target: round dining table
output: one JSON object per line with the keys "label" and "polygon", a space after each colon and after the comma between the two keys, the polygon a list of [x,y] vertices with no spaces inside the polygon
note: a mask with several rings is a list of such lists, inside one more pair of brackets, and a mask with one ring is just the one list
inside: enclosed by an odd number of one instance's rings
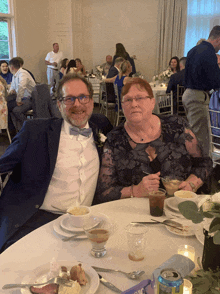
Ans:
{"label": "round dining table", "polygon": [[[90,253],[91,245],[89,239],[64,241],[53,229],[55,220],[39,228],[27,235],[11,246],[0,255],[0,293],[20,293],[20,289],[8,290],[2,290],[3,285],[9,283],[21,283],[23,277],[29,274],[43,264],[48,263],[53,259],[65,261],[77,260],[90,266],[95,266],[114,269],[118,269],[128,272],[136,270],[144,270],[145,274],[138,280],[132,280],[120,273],[115,273],[99,272],[107,280],[123,291],[132,287],[141,281],[152,277],[153,271],[177,252],[180,245],[190,245],[194,247],[196,258],[202,255],[203,245],[193,236],[186,237],[174,234],[167,230],[166,226],[162,224],[148,224],[146,250],[146,255],[143,261],[131,261],[128,257],[128,251],[125,227],[131,222],[135,222],[148,221],[152,218],[149,212],[149,199],[145,198],[130,198],[105,203],[97,205],[91,207],[92,214],[101,213],[106,215],[116,223],[116,229],[113,235],[109,239],[106,245],[107,253],[103,258],[94,258]],[[100,294],[113,292],[100,283],[96,293]],[[165,216],[155,218],[161,222],[168,217]]]}

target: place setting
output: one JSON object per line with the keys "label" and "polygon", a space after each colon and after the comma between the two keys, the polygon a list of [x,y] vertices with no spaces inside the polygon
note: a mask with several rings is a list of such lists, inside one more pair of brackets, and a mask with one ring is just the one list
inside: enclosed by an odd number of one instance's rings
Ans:
{"label": "place setting", "polygon": [[85,206],[77,207],[73,206],[75,207],[71,207],[62,215],[54,221],[53,226],[54,232],[65,242],[72,240],[83,240],[89,238],[84,227],[87,223],[91,224],[89,229],[95,229],[95,228],[99,229],[101,227],[105,226],[106,223],[109,223],[109,218],[105,215],[101,213],[92,214],[90,208]]}

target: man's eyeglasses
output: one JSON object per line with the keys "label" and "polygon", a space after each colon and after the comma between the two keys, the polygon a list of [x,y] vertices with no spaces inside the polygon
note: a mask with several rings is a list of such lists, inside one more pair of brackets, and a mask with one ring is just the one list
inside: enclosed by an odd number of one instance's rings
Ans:
{"label": "man's eyeglasses", "polygon": [[65,105],[69,105],[74,104],[76,99],[78,99],[79,103],[83,104],[87,104],[90,100],[90,96],[88,95],[82,95],[78,96],[74,96],[62,97],[60,100],[61,102],[62,100]]}
{"label": "man's eyeglasses", "polygon": [[147,99],[149,98],[150,99],[154,97],[146,96],[142,96],[140,97],[132,97],[134,98],[127,97],[123,99],[125,100],[122,100],[122,103],[126,105],[130,105],[133,101],[134,100],[138,103],[143,103]]}

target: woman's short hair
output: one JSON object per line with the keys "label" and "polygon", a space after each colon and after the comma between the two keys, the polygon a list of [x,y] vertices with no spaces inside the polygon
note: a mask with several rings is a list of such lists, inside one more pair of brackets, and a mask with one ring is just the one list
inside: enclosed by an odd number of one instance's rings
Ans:
{"label": "woman's short hair", "polygon": [[176,56],[173,57],[172,56],[169,62],[169,67],[170,65],[172,60],[175,59],[177,61],[177,65],[176,70],[179,71],[180,71],[179,60],[180,59]]}
{"label": "woman's short hair", "polygon": [[121,98],[126,95],[129,91],[132,85],[137,85],[137,87],[141,90],[146,90],[149,95],[150,98],[153,98],[153,92],[151,87],[147,81],[138,77],[136,77],[129,79],[129,80],[123,87],[121,93]]}

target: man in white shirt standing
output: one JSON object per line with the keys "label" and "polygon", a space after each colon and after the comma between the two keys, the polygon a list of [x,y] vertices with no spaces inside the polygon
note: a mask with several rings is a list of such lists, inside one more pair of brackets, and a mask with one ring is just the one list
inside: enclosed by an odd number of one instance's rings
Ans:
{"label": "man in white shirt standing", "polygon": [[17,131],[19,131],[23,124],[26,119],[25,113],[32,108],[31,94],[36,84],[30,74],[25,70],[20,67],[19,59],[13,57],[9,62],[9,66],[10,70],[13,75],[12,81],[9,92],[9,95],[7,99],[8,103],[8,112],[12,119],[14,125]]}
{"label": "man in white shirt standing", "polygon": [[102,138],[113,128],[108,119],[102,114],[93,114],[93,92],[92,85],[86,79],[75,74],[67,74],[60,82],[58,88],[58,105],[63,118],[36,119],[26,121],[21,130],[16,136],[4,155],[0,159],[0,174],[13,171],[0,197],[0,253],[12,244],[35,229],[57,218],[60,209],[65,211],[71,206],[98,204],[94,196],[104,143]]}
{"label": "man in white shirt standing", "polygon": [[54,80],[55,82],[55,88],[57,88],[59,80],[59,69],[58,67],[63,58],[63,54],[60,50],[59,52],[59,45],[58,43],[54,43],[53,46],[53,51],[49,52],[46,57],[45,60],[45,62],[47,66],[47,76],[48,84],[50,87],[50,93],[53,94],[53,90]]}

